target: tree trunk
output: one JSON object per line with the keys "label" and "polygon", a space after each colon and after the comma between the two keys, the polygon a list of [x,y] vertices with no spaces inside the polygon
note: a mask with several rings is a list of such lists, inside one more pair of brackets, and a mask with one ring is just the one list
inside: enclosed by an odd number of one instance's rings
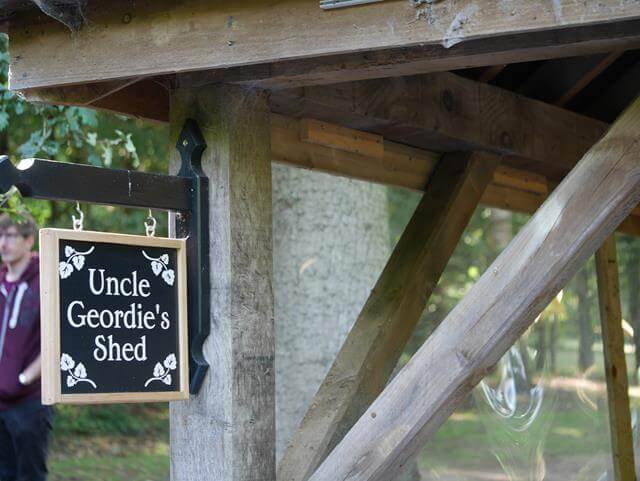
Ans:
{"label": "tree trunk", "polygon": [[277,460],[281,458],[285,448],[306,411],[308,405],[332,363],[347,334],[362,308],[390,253],[386,187],[273,164],[273,198],[276,346]]}
{"label": "tree trunk", "polygon": [[579,356],[578,363],[580,371],[584,371],[593,365],[594,361],[593,347],[594,337],[594,332],[590,312],[588,288],[589,271],[585,265],[578,273],[576,277],[576,292],[578,299],[578,318],[579,340]]}
{"label": "tree trunk", "polygon": [[630,322],[633,328],[633,340],[635,347],[635,368],[633,374],[633,381],[638,385],[638,372],[640,368],[640,275],[640,249],[636,246],[637,240],[629,244],[629,259],[627,265],[627,269],[629,309],[629,314]]}

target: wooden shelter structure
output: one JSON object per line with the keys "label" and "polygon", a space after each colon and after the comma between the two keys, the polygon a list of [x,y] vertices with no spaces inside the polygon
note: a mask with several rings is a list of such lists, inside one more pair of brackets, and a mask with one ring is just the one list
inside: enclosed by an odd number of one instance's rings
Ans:
{"label": "wooden shelter structure", "polygon": [[[109,0],[3,0],[0,5],[10,39],[11,87],[33,101],[86,106],[170,123],[174,141],[186,117],[198,120],[207,143],[202,166],[211,179],[210,217],[212,327],[204,352],[213,367],[197,397],[171,406],[172,480],[275,481],[286,481],[388,481],[449,416],[461,400],[525,330],[570,277],[596,250],[616,480],[635,480],[613,231],[640,235],[640,102],[636,100],[640,77],[640,0],[461,0],[309,1]],[[276,471],[275,461],[274,346],[271,241],[271,161],[425,192],[422,199]],[[472,213],[478,203],[536,214],[398,375],[386,385],[399,356]]]}

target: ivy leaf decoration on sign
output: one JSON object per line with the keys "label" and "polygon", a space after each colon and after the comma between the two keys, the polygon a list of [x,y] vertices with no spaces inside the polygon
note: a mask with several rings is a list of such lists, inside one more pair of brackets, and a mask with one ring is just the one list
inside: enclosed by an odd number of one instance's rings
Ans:
{"label": "ivy leaf decoration on sign", "polygon": [[86,369],[83,363],[80,362],[76,364],[73,358],[68,354],[62,352],[60,366],[62,371],[67,373],[66,383],[68,387],[72,387],[81,382],[88,382],[94,389],[97,388],[95,382],[88,378]]}
{"label": "ivy leaf decoration on sign", "polygon": [[153,375],[156,377],[161,377],[165,374],[165,370],[162,365],[158,362],[155,366],[154,368]]}
{"label": "ivy leaf decoration on sign", "polygon": [[79,378],[83,379],[87,377],[86,369],[83,364],[84,363],[78,363],[74,371],[74,375],[78,378]]}
{"label": "ivy leaf decoration on sign", "polygon": [[177,369],[177,362],[175,354],[172,353],[167,356],[163,362],[164,363],[157,362],[154,367],[153,373],[153,377],[150,378],[145,382],[144,387],[147,387],[151,382],[156,381],[160,381],[167,385],[170,385],[172,381],[170,371]]}
{"label": "ivy leaf decoration on sign", "polygon": [[176,368],[177,362],[175,354],[169,354],[165,359],[163,363],[166,368],[171,370],[175,370]]}
{"label": "ivy leaf decoration on sign", "polygon": [[74,368],[75,364],[75,362],[72,357],[67,354],[63,353],[61,357],[61,370],[66,371]]}
{"label": "ivy leaf decoration on sign", "polygon": [[151,268],[155,276],[162,274],[161,276],[167,285],[173,286],[175,279],[175,271],[168,266],[169,262],[169,254],[164,254],[159,257],[154,257],[150,256],[143,250],[142,252],[143,256],[151,262]]}
{"label": "ivy leaf decoration on sign", "polygon": [[174,284],[175,276],[174,271],[170,269],[167,269],[169,270],[165,270],[162,274],[162,277],[165,281],[167,284],[172,286]]}
{"label": "ivy leaf decoration on sign", "polygon": [[79,255],[72,258],[72,262],[76,269],[77,271],[81,270],[84,265],[85,261],[85,257],[81,255]]}
{"label": "ivy leaf decoration on sign", "polygon": [[60,262],[59,265],[59,270],[60,276],[63,280],[64,279],[68,278],[73,272],[73,265],[66,262]]}
{"label": "ivy leaf decoration on sign", "polygon": [[153,273],[157,276],[158,275],[162,272],[163,267],[161,262],[157,261],[152,261],[151,264],[152,269]]}
{"label": "ivy leaf decoration on sign", "polygon": [[64,251],[66,260],[59,263],[59,272],[61,279],[65,279],[69,277],[75,270],[79,271],[85,266],[85,257],[93,252],[95,248],[93,247],[83,252],[76,251],[73,247],[66,245]]}

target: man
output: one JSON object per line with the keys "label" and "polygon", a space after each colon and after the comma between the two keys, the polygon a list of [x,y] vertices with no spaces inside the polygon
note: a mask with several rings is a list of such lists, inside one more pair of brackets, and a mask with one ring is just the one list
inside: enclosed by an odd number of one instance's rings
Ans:
{"label": "man", "polygon": [[51,409],[40,404],[40,313],[39,290],[39,261],[37,255],[32,253],[36,229],[35,222],[30,218],[16,222],[7,215],[0,215],[0,255],[3,265],[0,271],[0,481],[41,481],[47,478],[46,458],[48,437],[51,430]]}

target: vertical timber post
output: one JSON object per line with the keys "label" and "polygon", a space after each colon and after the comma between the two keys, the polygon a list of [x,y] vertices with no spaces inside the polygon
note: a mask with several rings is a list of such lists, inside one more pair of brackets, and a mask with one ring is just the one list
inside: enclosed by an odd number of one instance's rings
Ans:
{"label": "vertical timber post", "polygon": [[[207,146],[202,156],[202,167],[209,179],[211,318],[210,334],[202,351],[210,367],[199,393],[184,402],[171,403],[171,481],[275,481],[275,417],[274,328],[272,278],[271,156],[269,112],[264,94],[232,86],[212,85],[201,88],[174,90],[171,99],[171,139],[174,146],[186,119],[191,118],[198,123]],[[179,164],[179,154],[173,151],[170,168],[175,172]]]}
{"label": "vertical timber post", "polygon": [[615,236],[611,234],[596,253],[596,264],[598,291],[606,378],[614,474],[614,481],[636,481],[632,426],[628,390],[628,383],[622,322],[617,255]]}

